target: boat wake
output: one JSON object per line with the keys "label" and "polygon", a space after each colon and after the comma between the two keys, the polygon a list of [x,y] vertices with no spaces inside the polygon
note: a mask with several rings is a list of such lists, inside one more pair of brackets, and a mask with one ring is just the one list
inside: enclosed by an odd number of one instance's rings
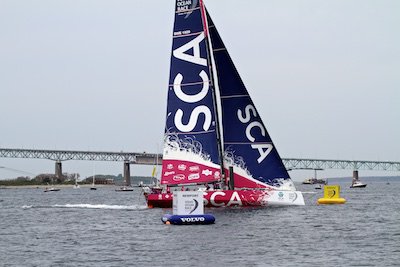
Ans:
{"label": "boat wake", "polygon": [[56,205],[40,206],[26,205],[22,206],[22,209],[41,208],[61,208],[82,209],[97,209],[116,210],[142,210],[147,209],[147,206],[143,205],[118,205],[98,204],[65,204],[61,205],[57,204]]}

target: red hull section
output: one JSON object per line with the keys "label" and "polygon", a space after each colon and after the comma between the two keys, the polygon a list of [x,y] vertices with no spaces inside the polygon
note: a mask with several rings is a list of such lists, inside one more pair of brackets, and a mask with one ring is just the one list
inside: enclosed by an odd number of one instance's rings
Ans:
{"label": "red hull section", "polygon": [[214,182],[219,181],[220,177],[220,171],[218,168],[214,168],[208,167],[199,163],[187,161],[179,160],[169,160],[163,159],[163,166],[162,170],[163,170],[161,182],[162,185],[184,184],[197,183],[210,183]]}
{"label": "red hull section", "polygon": [[[222,207],[245,206],[263,206],[267,205],[268,200],[272,192],[265,190],[218,190],[214,191],[204,191],[204,201],[205,207]],[[159,194],[150,194],[146,195],[148,207],[153,208],[157,207],[160,208],[172,208],[173,193],[161,193]]]}

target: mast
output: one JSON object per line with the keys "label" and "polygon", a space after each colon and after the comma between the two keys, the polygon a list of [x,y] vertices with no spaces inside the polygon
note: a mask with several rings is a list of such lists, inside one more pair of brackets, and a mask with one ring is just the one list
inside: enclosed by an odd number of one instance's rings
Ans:
{"label": "mast", "polygon": [[218,79],[214,79],[217,72],[215,67],[213,53],[212,44],[209,36],[207,13],[204,5],[203,0],[200,0],[200,4],[201,12],[203,20],[205,37],[207,41],[206,44],[207,54],[208,60],[210,64],[210,78],[212,86],[212,92],[215,114],[216,130],[217,144],[219,156],[219,161],[221,173],[221,181],[225,187],[226,185],[226,178],[224,164],[224,158],[222,138],[220,123],[219,108],[220,105],[217,104],[218,99],[217,95],[218,85]]}

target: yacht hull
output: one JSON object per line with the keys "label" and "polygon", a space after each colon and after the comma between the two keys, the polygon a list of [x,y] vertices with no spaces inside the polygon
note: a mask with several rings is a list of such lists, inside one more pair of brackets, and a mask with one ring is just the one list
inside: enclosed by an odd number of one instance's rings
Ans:
{"label": "yacht hull", "polygon": [[[268,190],[255,190],[249,189],[247,190],[218,190],[204,191],[203,195],[204,197],[204,203],[205,207],[243,207],[247,206],[251,207],[262,206],[278,206],[301,205],[305,205],[303,196],[300,191],[290,191]],[[147,204],[149,208],[172,208],[173,193],[145,193]]]}

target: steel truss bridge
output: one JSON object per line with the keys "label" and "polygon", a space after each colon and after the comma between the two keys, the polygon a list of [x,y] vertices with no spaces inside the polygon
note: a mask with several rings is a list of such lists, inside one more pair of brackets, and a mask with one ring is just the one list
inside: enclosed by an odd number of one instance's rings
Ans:
{"label": "steel truss bridge", "polygon": [[0,157],[7,158],[20,158],[43,159],[51,160],[60,162],[70,160],[102,161],[115,161],[128,162],[131,164],[137,164],[152,165],[156,163],[157,159],[157,154],[122,152],[87,151],[78,151],[56,150],[47,150],[25,149],[14,149],[0,148]]}
{"label": "steel truss bridge", "polygon": [[[56,175],[58,176],[62,175],[62,169],[61,162],[69,160],[104,161],[115,161],[124,162],[124,176],[126,180],[130,178],[130,164],[151,165],[161,164],[162,155],[151,153],[118,152],[84,151],[51,150],[19,149],[0,148],[0,157],[9,158],[45,159],[55,161],[56,163]],[[362,170],[395,171],[400,171],[400,162],[384,161],[343,160],[313,159],[283,158],[283,163],[288,170],[310,169],[314,170],[333,169],[347,169],[355,171]]]}
{"label": "steel truss bridge", "polygon": [[384,161],[372,161],[350,160],[340,160],[318,159],[304,159],[288,158],[284,158],[283,161],[285,166],[288,170],[305,169],[323,170],[324,169],[341,169],[364,170],[368,170],[391,171],[400,171],[400,162]]}

